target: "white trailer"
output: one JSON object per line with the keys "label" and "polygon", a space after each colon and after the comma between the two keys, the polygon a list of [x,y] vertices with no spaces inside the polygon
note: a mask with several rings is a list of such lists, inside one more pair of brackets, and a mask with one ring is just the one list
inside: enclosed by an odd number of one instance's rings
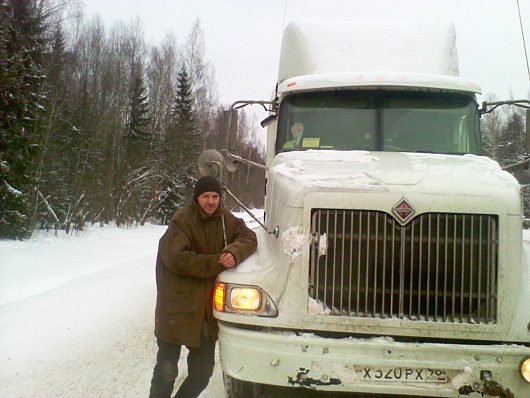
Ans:
{"label": "white trailer", "polygon": [[[259,231],[259,251],[238,267],[220,274],[215,293],[215,314],[220,324],[219,347],[229,397],[257,397],[263,385],[356,393],[399,394],[417,397],[530,397],[530,274],[527,260],[522,258],[522,216],[519,183],[495,162],[482,156],[479,126],[478,86],[459,77],[454,27],[429,24],[371,23],[351,24],[313,21],[288,25],[283,38],[278,81],[269,109],[267,137],[265,220]],[[245,161],[227,150],[230,164]]]}

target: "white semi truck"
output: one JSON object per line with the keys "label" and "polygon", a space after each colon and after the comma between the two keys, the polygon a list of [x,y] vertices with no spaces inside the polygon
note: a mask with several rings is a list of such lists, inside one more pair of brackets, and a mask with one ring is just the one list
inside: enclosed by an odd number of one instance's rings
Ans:
{"label": "white semi truck", "polygon": [[[220,328],[219,343],[222,366],[228,397],[257,397],[266,385],[365,394],[441,397],[530,397],[530,274],[528,259],[523,259],[521,198],[518,182],[491,159],[482,156],[479,120],[489,105],[477,106],[478,86],[459,77],[453,25],[378,23],[343,24],[314,21],[287,25],[283,37],[278,79],[272,101],[238,101],[232,108],[258,103],[268,108],[266,170],[265,218],[258,232],[259,251],[235,269],[219,274],[213,303]],[[230,167],[244,161],[230,147],[225,151]],[[202,158],[202,167],[222,163],[215,155]]]}

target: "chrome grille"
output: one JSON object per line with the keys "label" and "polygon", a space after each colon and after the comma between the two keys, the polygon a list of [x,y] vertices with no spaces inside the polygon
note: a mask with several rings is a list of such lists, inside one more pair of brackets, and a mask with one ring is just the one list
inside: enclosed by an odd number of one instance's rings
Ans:
{"label": "chrome grille", "polygon": [[356,210],[313,209],[311,223],[312,238],[311,243],[309,275],[309,296],[321,306],[323,313],[354,317],[397,318],[441,322],[494,324],[497,318],[498,228],[496,215],[430,213],[419,215],[402,227],[393,217],[384,212]]}

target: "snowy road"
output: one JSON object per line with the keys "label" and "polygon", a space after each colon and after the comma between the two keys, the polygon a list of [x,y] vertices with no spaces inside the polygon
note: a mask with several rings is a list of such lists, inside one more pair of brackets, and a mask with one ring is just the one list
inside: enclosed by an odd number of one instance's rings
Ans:
{"label": "snowy road", "polygon": [[[154,265],[157,242],[165,227],[151,227],[123,231],[114,228],[92,229],[82,237],[57,238],[40,234],[28,242],[0,241],[0,304],[0,348],[0,397],[4,398],[60,398],[147,397],[156,351],[156,343],[153,336],[153,312],[155,300]],[[201,397],[223,397],[221,374],[217,368],[212,383]],[[49,272],[44,274],[43,268],[47,268]]]}

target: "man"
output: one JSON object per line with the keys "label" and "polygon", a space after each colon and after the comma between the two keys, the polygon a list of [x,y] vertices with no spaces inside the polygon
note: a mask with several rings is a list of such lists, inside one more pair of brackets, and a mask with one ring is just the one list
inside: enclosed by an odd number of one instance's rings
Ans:
{"label": "man", "polygon": [[178,210],[174,215],[168,228],[160,240],[156,264],[157,298],[155,314],[155,333],[159,349],[151,383],[150,398],[170,398],[178,371],[177,365],[180,355],[182,344],[188,348],[188,374],[174,398],[196,398],[207,386],[214,367],[215,344],[218,330],[216,321],[212,313],[212,295],[216,276],[222,271],[233,267],[240,263],[256,250],[257,242],[255,233],[248,228],[242,219],[237,218],[221,205],[221,186],[215,177],[202,177],[196,183],[191,204]]}
{"label": "man", "polygon": [[291,126],[290,131],[290,132],[292,139],[288,141],[283,144],[282,149],[291,149],[298,148],[302,147],[304,129],[304,125],[300,122],[296,122]]}

